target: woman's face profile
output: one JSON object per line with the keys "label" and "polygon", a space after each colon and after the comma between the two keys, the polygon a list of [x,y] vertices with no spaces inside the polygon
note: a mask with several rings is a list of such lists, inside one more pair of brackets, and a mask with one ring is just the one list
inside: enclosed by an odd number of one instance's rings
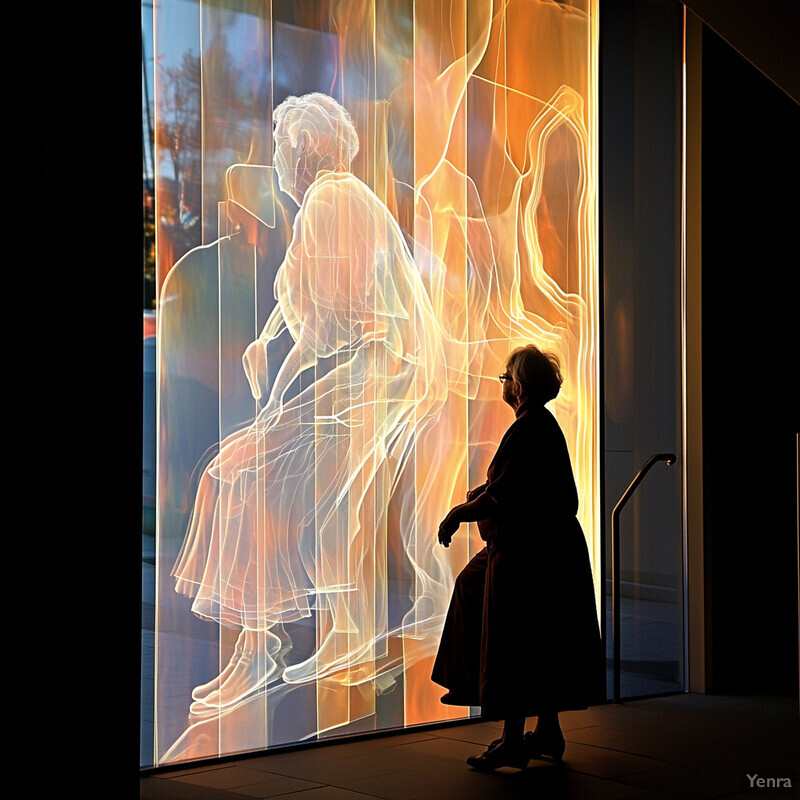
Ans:
{"label": "woman's face profile", "polygon": [[[519,400],[520,386],[514,379],[508,379],[502,382],[502,400],[515,409],[519,405],[520,399]],[[508,374],[508,370],[506,370],[506,374]]]}
{"label": "woman's face profile", "polygon": [[292,163],[293,159],[292,148],[288,136],[281,125],[275,131],[273,137],[274,152],[273,155],[273,165],[277,175],[279,187],[283,192],[290,193],[293,186],[292,175],[296,166]]}

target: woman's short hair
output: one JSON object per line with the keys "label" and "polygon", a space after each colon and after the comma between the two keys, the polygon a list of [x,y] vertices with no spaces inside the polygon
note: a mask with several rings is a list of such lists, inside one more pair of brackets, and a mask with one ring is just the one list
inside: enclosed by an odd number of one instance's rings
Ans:
{"label": "woman's short hair", "polygon": [[359,148],[359,139],[351,117],[345,108],[330,96],[316,92],[297,97],[289,96],[273,110],[273,123],[276,130],[282,125],[293,147],[295,148],[301,131],[306,133],[312,150],[332,160],[331,167],[341,166],[348,169]]}
{"label": "woman's short hair", "polygon": [[531,344],[515,349],[508,358],[506,368],[508,373],[522,388],[527,398],[536,403],[544,404],[555,398],[558,394],[563,381],[559,360],[555,354],[541,351],[536,346]]}

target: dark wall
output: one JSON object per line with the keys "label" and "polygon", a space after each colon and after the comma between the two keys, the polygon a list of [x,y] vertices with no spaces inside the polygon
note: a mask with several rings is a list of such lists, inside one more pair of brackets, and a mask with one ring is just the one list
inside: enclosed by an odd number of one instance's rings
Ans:
{"label": "dark wall", "polygon": [[[712,692],[797,692],[796,436],[798,429],[798,356],[800,248],[794,238],[800,218],[798,155],[800,148],[800,105],[707,26],[703,40],[702,177],[704,512],[710,604],[709,687]],[[679,176],[676,78],[680,70],[681,5],[677,0],[609,0],[601,5],[601,171],[604,317],[604,472],[607,512],[641,462],[654,451],[672,448],[675,397],[668,386],[681,387],[673,356],[679,352],[672,325],[679,265],[674,234],[678,229],[675,179]],[[670,556],[680,552],[666,531],[654,534],[645,524],[635,533],[637,561],[625,566],[663,578]],[[720,3],[706,2],[703,9],[747,50],[746,26],[719,14]],[[795,58],[800,47],[788,53],[777,36],[772,62]],[[666,476],[658,474],[656,491],[669,490]],[[670,508],[662,497],[655,507]]]}
{"label": "dark wall", "polygon": [[710,562],[711,620],[711,690],[715,692],[797,691],[797,562],[795,516],[796,478],[795,435],[798,429],[798,317],[800,258],[798,251],[800,107],[708,28],[703,37],[703,122],[702,141],[704,515]]}

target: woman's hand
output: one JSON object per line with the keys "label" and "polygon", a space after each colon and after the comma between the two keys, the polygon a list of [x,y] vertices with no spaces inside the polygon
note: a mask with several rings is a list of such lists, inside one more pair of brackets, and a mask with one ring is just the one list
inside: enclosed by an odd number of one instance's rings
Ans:
{"label": "woman's hand", "polygon": [[266,341],[258,339],[247,346],[242,358],[243,366],[253,398],[258,400],[263,396],[268,395],[267,376],[267,356]]}
{"label": "woman's hand", "polygon": [[460,524],[460,520],[456,516],[457,507],[449,512],[445,518],[440,524],[438,531],[438,542],[445,547],[449,547],[449,545]]}
{"label": "woman's hand", "polygon": [[484,492],[486,488],[486,483],[480,486],[467,492],[466,498],[468,502],[473,500],[480,496]]}
{"label": "woman's hand", "polygon": [[267,344],[278,337],[286,328],[286,324],[279,302],[273,309],[258,339],[249,344],[242,357],[243,367],[254,399],[258,400],[269,395]]}
{"label": "woman's hand", "polygon": [[485,490],[485,484],[469,492],[467,502],[453,507],[440,524],[438,532],[438,542],[447,548],[461,523],[476,522],[489,518],[495,513],[496,505],[495,501]]}

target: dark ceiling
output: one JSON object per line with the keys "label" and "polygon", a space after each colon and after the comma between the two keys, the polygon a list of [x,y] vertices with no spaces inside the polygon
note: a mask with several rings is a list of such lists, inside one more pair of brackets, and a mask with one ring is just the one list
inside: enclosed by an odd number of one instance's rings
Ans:
{"label": "dark ceiling", "polygon": [[700,18],[703,22],[756,67],[800,105],[800,0],[683,0],[685,6]]}

